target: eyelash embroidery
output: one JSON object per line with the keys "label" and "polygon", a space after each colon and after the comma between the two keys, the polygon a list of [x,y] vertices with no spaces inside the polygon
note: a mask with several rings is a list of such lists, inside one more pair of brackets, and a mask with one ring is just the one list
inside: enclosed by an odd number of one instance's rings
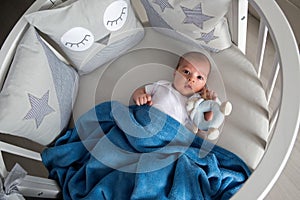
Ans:
{"label": "eyelash embroidery", "polygon": [[87,35],[89,34],[85,35],[83,39],[79,42],[77,43],[67,42],[66,41],[65,46],[69,46],[68,45],[71,47],[75,46],[79,47],[81,45],[79,44],[85,45],[85,41],[90,41],[86,38],[91,37],[91,35]]}
{"label": "eyelash embroidery", "polygon": [[116,24],[118,24],[118,21],[121,20],[122,22],[122,19],[123,21],[122,16],[126,14],[125,11],[127,8],[128,7],[123,7],[120,15],[116,20],[109,20],[107,21],[107,25],[111,24],[109,25],[112,26],[113,26],[114,22]]}

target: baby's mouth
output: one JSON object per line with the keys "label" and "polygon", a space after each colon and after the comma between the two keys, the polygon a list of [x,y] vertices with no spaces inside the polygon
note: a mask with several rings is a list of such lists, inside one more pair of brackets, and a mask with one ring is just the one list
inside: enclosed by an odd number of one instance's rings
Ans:
{"label": "baby's mouth", "polygon": [[192,90],[192,86],[188,84],[186,84],[185,87],[187,89]]}

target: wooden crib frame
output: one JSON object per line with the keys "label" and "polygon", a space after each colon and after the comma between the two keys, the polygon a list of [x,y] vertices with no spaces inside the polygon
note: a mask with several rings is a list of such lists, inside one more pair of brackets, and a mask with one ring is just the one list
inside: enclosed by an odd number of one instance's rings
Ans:
{"label": "wooden crib frame", "polygon": [[[257,54],[256,61],[254,65],[257,70],[258,79],[262,77],[263,60],[267,38],[268,34],[271,38],[275,48],[274,63],[272,68],[269,80],[266,85],[265,91],[268,102],[269,103],[275,99],[277,106],[270,113],[270,130],[271,136],[269,144],[260,163],[253,173],[241,189],[234,195],[232,199],[263,199],[273,186],[283,169],[288,159],[297,136],[299,126],[300,100],[300,94],[295,92],[293,86],[300,85],[300,68],[299,53],[297,45],[291,29],[284,15],[274,0],[232,0],[232,8],[227,17],[233,20],[228,20],[230,22],[230,28],[233,41],[244,54],[246,54],[248,7],[248,2],[260,16],[260,23],[258,35]],[[47,198],[59,198],[60,194],[60,188],[54,180],[27,175],[18,188],[24,196]],[[22,36],[22,31],[27,25],[25,20],[21,18],[10,33],[2,47],[0,54],[0,61],[2,62],[0,68],[0,85],[4,83],[4,78],[18,42]],[[5,177],[8,173],[3,159],[2,152],[6,152],[34,160],[41,161],[40,153],[0,141],[0,175]],[[28,13],[39,9],[43,6],[51,6],[51,1],[42,0],[38,0],[25,12]],[[278,96],[273,93],[275,85],[279,78],[277,77],[281,77],[281,94]]]}

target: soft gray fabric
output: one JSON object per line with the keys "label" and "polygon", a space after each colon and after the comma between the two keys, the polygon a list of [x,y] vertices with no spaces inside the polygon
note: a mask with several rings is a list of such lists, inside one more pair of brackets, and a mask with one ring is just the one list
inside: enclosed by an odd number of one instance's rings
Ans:
{"label": "soft gray fabric", "polygon": [[123,53],[138,43],[142,39],[144,30],[140,23],[135,16],[129,0],[79,0],[55,9],[38,11],[25,16],[28,22],[50,37],[60,48],[59,50],[63,52],[72,65],[78,70],[79,74],[84,74],[90,72]]}
{"label": "soft gray fabric", "polygon": [[[211,51],[216,52],[227,48],[231,46],[231,39],[226,18],[224,17],[228,10],[231,0],[172,0],[174,1],[166,0],[141,0],[147,14],[147,16],[152,27],[156,27],[174,30],[178,34],[168,35],[177,39],[181,39],[182,35],[192,38],[196,43]],[[157,29],[160,31],[163,29]]]}
{"label": "soft gray fabric", "polygon": [[2,90],[0,94],[0,132],[18,136],[26,138],[44,145],[51,143],[67,126],[70,118],[73,104],[77,95],[78,83],[78,76],[75,70],[58,59],[54,54],[41,40],[34,27],[30,26],[26,32],[18,45],[17,50]]}
{"label": "soft gray fabric", "polygon": [[77,75],[72,68],[69,67],[62,63],[45,44],[41,41],[39,37],[38,37],[48,59],[49,66],[51,70],[53,81],[55,88],[61,115],[61,129],[63,130],[69,122],[70,116],[72,112],[72,107],[76,97],[77,90],[78,89],[74,88],[74,83],[76,83],[78,78]]}

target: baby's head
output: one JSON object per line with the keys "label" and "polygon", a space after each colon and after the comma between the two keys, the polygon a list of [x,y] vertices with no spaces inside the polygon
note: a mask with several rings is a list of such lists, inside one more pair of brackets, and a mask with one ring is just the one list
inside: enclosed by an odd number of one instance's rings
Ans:
{"label": "baby's head", "polygon": [[174,79],[173,84],[176,90],[180,92],[183,95],[188,97],[193,95],[193,94],[201,91],[206,85],[207,79],[210,72],[211,65],[209,60],[207,56],[199,52],[189,52],[181,56],[179,60],[178,65],[174,73]]}

